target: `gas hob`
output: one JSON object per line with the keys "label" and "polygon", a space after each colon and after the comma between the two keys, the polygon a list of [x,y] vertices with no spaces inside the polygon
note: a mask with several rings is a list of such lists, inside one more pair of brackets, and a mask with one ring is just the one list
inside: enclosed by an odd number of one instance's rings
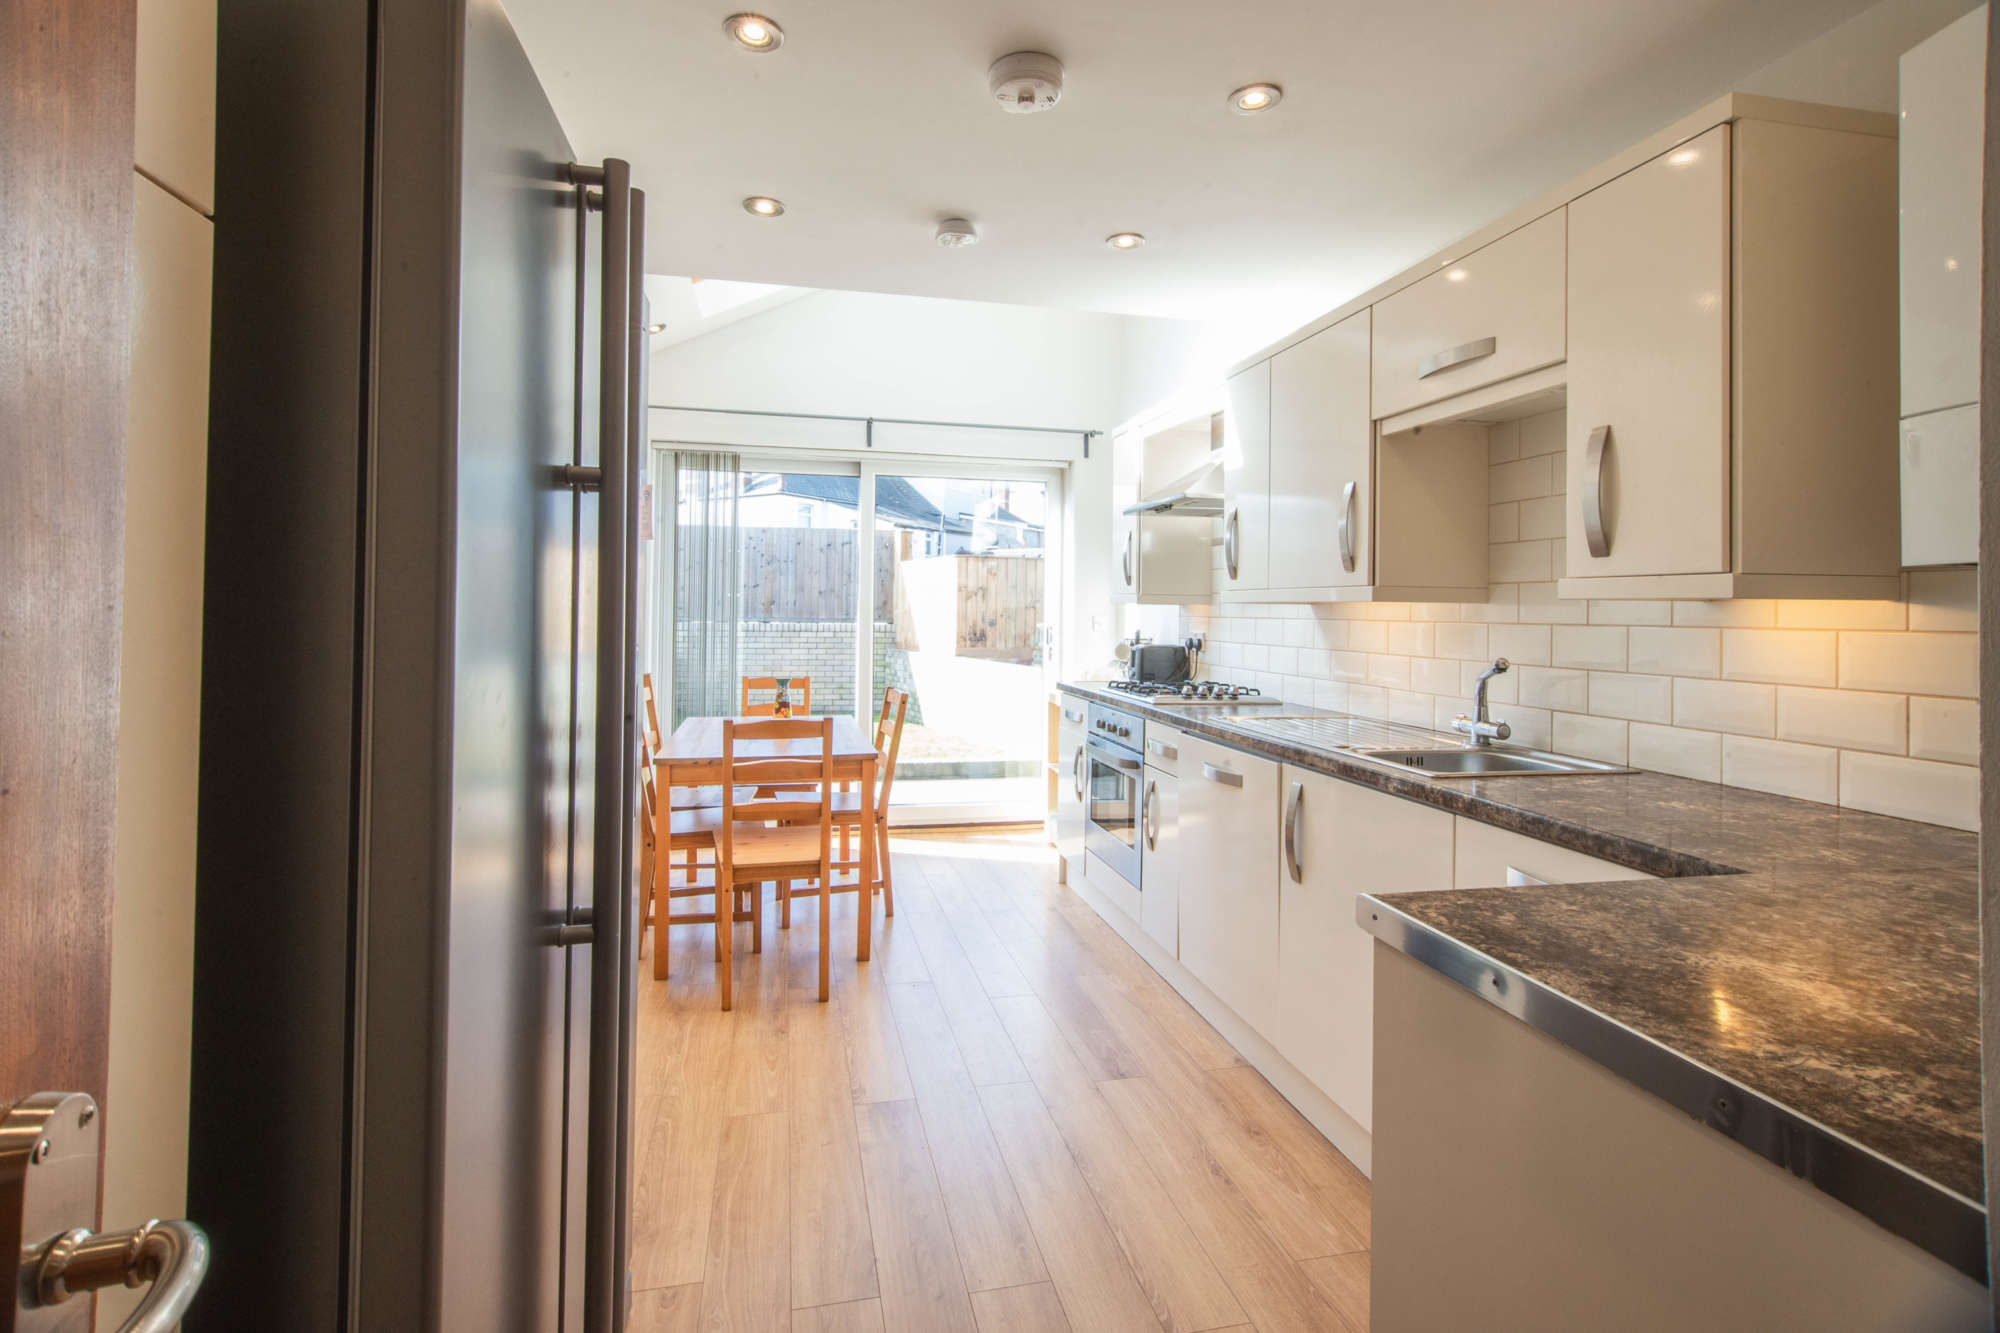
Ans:
{"label": "gas hob", "polygon": [[1222,704],[1236,706],[1275,705],[1282,702],[1278,697],[1265,695],[1253,687],[1213,681],[1170,683],[1114,680],[1108,683],[1109,688],[1159,706],[1193,706]]}

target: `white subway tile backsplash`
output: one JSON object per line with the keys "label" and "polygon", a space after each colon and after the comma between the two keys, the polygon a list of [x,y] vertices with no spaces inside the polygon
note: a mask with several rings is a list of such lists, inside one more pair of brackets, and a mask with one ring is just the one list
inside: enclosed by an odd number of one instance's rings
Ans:
{"label": "white subway tile backsplash", "polygon": [[1335,679],[1347,682],[1365,682],[1368,675],[1368,654],[1343,650],[1332,652],[1332,674]]}
{"label": "white subway tile backsplash", "polygon": [[[1565,412],[1557,411],[1538,414],[1518,420],[1520,456],[1525,457],[1548,454],[1562,454],[1566,448],[1567,416]],[[1559,471],[1563,461],[1558,457],[1556,464]]]}
{"label": "white subway tile backsplash", "polygon": [[1658,601],[1635,601],[1593,600],[1588,603],[1588,623],[1596,625],[1665,626],[1671,624],[1671,603]]}
{"label": "white subway tile backsplash", "polygon": [[1768,627],[1776,625],[1776,602],[1766,599],[1742,599],[1727,601],[1677,601],[1673,603],[1674,613],[1673,623],[1677,625],[1719,627]]}
{"label": "white subway tile backsplash", "polygon": [[1949,633],[1842,632],[1839,637],[1839,683],[1842,688],[1866,689],[1968,698],[1978,697],[1978,651],[1976,635]]}
{"label": "white subway tile backsplash", "polygon": [[1520,508],[1519,503],[1489,504],[1489,543],[1513,542],[1520,537]]}
{"label": "white subway tile backsplash", "polygon": [[1977,570],[1961,569],[1912,571],[1909,576],[1909,629],[1925,631],[1976,632],[1978,628],[1977,587]]}
{"label": "white subway tile backsplash", "polygon": [[1489,464],[1499,464],[1514,461],[1521,456],[1519,422],[1508,422],[1494,425],[1488,429]]}
{"label": "white subway tile backsplash", "polygon": [[1979,770],[1975,767],[1844,750],[1840,756],[1840,803],[1846,806],[1973,831],[1979,828]]}
{"label": "white subway tile backsplash", "polygon": [[1716,677],[1720,670],[1720,631],[1712,628],[1665,628],[1640,626],[1628,631],[1628,665],[1632,671],[1681,676]]}
{"label": "white subway tile backsplash", "polygon": [[1914,697],[1909,700],[1909,754],[1913,757],[1971,765],[1979,763],[1979,702],[1972,700]]}
{"label": "white subway tile backsplash", "polygon": [[1677,678],[1674,687],[1674,724],[1683,727],[1767,737],[1775,734],[1775,687],[1770,685]]}
{"label": "white subway tile backsplash", "polygon": [[1628,746],[1627,725],[1625,721],[1557,711],[1553,720],[1553,748],[1559,752],[1621,764],[1627,763]]}
{"label": "white subway tile backsplash", "polygon": [[1837,680],[1835,635],[1832,631],[1725,629],[1722,636],[1722,676],[1727,679],[1832,687]]}
{"label": "white subway tile backsplash", "polygon": [[1733,735],[1722,737],[1723,777],[1725,784],[1832,804],[1837,801],[1839,780],[1838,751],[1829,748]]}
{"label": "white subway tile backsplash", "polygon": [[1713,782],[1721,782],[1721,736],[1715,733],[1633,722],[1629,728],[1628,764],[1635,767]]}
{"label": "white subway tile backsplash", "polygon": [[1388,690],[1383,686],[1353,684],[1348,687],[1347,710],[1366,717],[1383,718],[1388,717]]}
{"label": "white subway tile backsplash", "polygon": [[1504,657],[1517,664],[1549,665],[1551,658],[1551,626],[1521,624],[1517,625],[1494,625],[1489,627],[1489,650],[1493,657]]}
{"label": "white subway tile backsplash", "polygon": [[1672,710],[1672,682],[1671,677],[1599,672],[1589,674],[1589,711],[1595,715],[1617,717],[1644,722],[1663,723],[1670,721]]}
{"label": "white subway tile backsplash", "polygon": [[1495,464],[1489,468],[1488,503],[1500,503],[1540,497],[1552,493],[1551,481],[1554,473],[1550,454]]}
{"label": "white subway tile backsplash", "polygon": [[1540,583],[1525,583],[1519,586],[1520,621],[1544,624],[1582,624],[1587,620],[1588,602],[1576,599],[1562,599],[1557,596],[1557,584],[1553,581]]}
{"label": "white subway tile backsplash", "polygon": [[[1554,749],[1553,715],[1549,710],[1515,705],[1510,707],[1499,717],[1511,726],[1511,743],[1532,748]],[[1468,706],[1460,710],[1468,713],[1472,710]]]}
{"label": "white subway tile backsplash", "polygon": [[1622,670],[1627,666],[1627,630],[1621,627],[1595,626],[1556,626],[1553,631],[1551,662],[1556,665],[1591,669]]}
{"label": "white subway tile backsplash", "polygon": [[1460,606],[1460,615],[1465,620],[1491,624],[1515,622],[1525,618],[1520,615],[1517,585],[1501,584],[1490,587],[1488,600],[1483,603],[1465,603]]}
{"label": "white subway tile backsplash", "polygon": [[1907,627],[1908,608],[1900,601],[1842,601],[1794,600],[1777,602],[1777,623],[1779,628],[1812,629],[1900,630]]}
{"label": "white subway tile backsplash", "polygon": [[1552,575],[1550,542],[1545,540],[1494,543],[1489,545],[1489,574],[1492,579],[1511,583],[1548,580]]}
{"label": "white subway tile backsplash", "polygon": [[1456,696],[1459,688],[1459,662],[1448,658],[1420,657],[1411,659],[1411,688],[1432,695]]}
{"label": "white subway tile backsplash", "polygon": [[1559,538],[1564,535],[1563,499],[1559,496],[1540,497],[1519,502],[1518,521],[1518,538],[1522,540]]}
{"label": "white subway tile backsplash", "polygon": [[1348,624],[1348,649],[1357,652],[1381,653],[1387,650],[1387,623],[1379,621],[1359,621]]}
{"label": "white subway tile backsplash", "polygon": [[1432,721],[1432,696],[1412,691],[1392,690],[1390,694],[1390,720],[1415,726],[1428,727]]}
{"label": "white subway tile backsplash", "polygon": [[1435,626],[1427,622],[1412,622],[1390,624],[1388,632],[1388,650],[1392,653],[1414,656],[1430,656],[1435,654]]}
{"label": "white subway tile backsplash", "polygon": [[1368,683],[1397,688],[1408,688],[1410,680],[1410,659],[1405,656],[1375,654],[1368,657]]}
{"label": "white subway tile backsplash", "polygon": [[1456,622],[1439,624],[1436,628],[1435,649],[1440,657],[1455,659],[1483,659],[1487,658],[1488,629],[1485,625]]}
{"label": "white subway tile backsplash", "polygon": [[1589,711],[1589,675],[1584,671],[1560,668],[1525,666],[1518,668],[1520,701],[1524,704],[1569,712],[1584,713]]}
{"label": "white subway tile backsplash", "polygon": [[[1488,685],[1490,702],[1516,702],[1519,697],[1520,667],[1508,673],[1490,678]],[[1476,689],[1477,678],[1490,663],[1469,661],[1460,663],[1460,694],[1468,699],[1472,698]]]}
{"label": "white subway tile backsplash", "polygon": [[1851,690],[1781,687],[1777,694],[1777,735],[1780,739],[1818,745],[1902,754],[1908,747],[1909,700],[1904,696]]}

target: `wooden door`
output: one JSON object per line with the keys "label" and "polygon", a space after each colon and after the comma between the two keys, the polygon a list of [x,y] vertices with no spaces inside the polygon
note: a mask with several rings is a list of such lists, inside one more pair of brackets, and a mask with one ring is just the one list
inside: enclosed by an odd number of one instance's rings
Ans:
{"label": "wooden door", "polygon": [[5,670],[0,672],[0,1104],[40,1090],[84,1091],[103,1101],[107,1079],[112,855],[118,719],[124,462],[129,364],[135,9],[127,0],[12,0],[0,21],[0,85],[8,89],[0,115],[0,249],[0,415],[7,435],[0,449],[0,565],[9,588],[0,605]]}
{"label": "wooden door", "polygon": [[[1730,128],[1720,126],[1585,195],[1569,207],[1567,470],[1566,548],[1568,577],[1664,575],[1727,572],[1730,562]],[[1593,554],[1589,529],[1600,514],[1604,554]],[[1601,446],[1593,453],[1592,437],[1601,430]]]}
{"label": "wooden door", "polygon": [[1279,782],[1282,808],[1297,824],[1293,845],[1300,877],[1292,879],[1289,860],[1282,855],[1276,879],[1280,889],[1279,1016],[1275,1044],[1284,1056],[1365,1129],[1372,1125],[1373,937],[1357,925],[1355,902],[1361,894],[1445,889],[1452,886],[1454,817],[1445,811],[1287,765]]}
{"label": "wooden door", "polygon": [[1220,588],[1254,590],[1268,587],[1270,528],[1271,361],[1264,361],[1229,378],[1224,441],[1224,511],[1222,522],[1224,557]]}
{"label": "wooden door", "polygon": [[1271,587],[1359,586],[1371,583],[1372,510],[1370,388],[1370,311],[1364,310],[1271,358],[1269,507],[1270,511],[1269,566]]}

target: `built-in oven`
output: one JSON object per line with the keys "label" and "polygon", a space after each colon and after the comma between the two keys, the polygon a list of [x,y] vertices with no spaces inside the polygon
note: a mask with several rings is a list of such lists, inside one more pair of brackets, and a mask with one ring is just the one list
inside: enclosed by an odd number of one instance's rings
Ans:
{"label": "built-in oven", "polygon": [[1141,795],[1144,779],[1143,722],[1137,715],[1096,703],[1089,706],[1085,753],[1085,848],[1136,889],[1141,888]]}

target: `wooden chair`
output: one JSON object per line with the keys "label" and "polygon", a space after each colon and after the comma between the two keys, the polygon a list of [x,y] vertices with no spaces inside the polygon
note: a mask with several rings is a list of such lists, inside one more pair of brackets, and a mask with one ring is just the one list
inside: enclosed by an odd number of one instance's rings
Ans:
{"label": "wooden chair", "polygon": [[[663,981],[669,977],[671,951],[666,930],[675,925],[717,924],[715,943],[721,1008],[731,1009],[730,972],[724,960],[733,953],[733,925],[748,922],[753,928],[753,952],[761,952],[762,925],[761,898],[753,886],[748,894],[717,873],[716,862],[697,862],[696,849],[714,849],[718,822],[713,809],[673,808],[672,789],[665,789],[665,800],[650,768],[642,777],[641,822],[641,889],[645,903],[640,928],[653,927],[654,977]],[[692,898],[712,898],[708,912],[675,911],[675,903]],[[686,865],[676,865],[671,857],[675,851],[686,851]],[[667,856],[660,855],[663,830]]]}
{"label": "wooden chair", "polygon": [[[900,741],[910,696],[908,692],[890,686],[885,692],[874,735],[874,747],[883,757],[880,765],[874,829],[872,834],[861,829],[862,811],[859,793],[848,790],[848,782],[832,797],[833,819],[840,836],[839,852],[833,868],[838,872],[859,876],[861,863],[852,846],[855,835],[876,837],[878,877],[871,889],[884,895],[885,914],[893,917],[893,888],[888,846],[887,813]],[[780,886],[780,929],[790,928],[790,895]],[[848,891],[843,887],[836,887],[836,892]]]}
{"label": "wooden chair", "polygon": [[[772,676],[741,676],[740,713],[746,717],[775,717],[775,702],[752,704],[751,693],[768,691],[775,695],[779,685],[779,678]],[[800,675],[785,677],[792,702],[793,716],[803,716],[811,713],[811,676]]]}
{"label": "wooden chair", "polygon": [[[859,889],[859,883],[836,884],[832,847],[834,770],[831,717],[724,722],[722,744],[726,777],[722,807],[699,817],[715,820],[717,883],[745,887],[760,904],[762,883],[776,882],[788,916],[790,899],[801,894],[793,885],[805,880],[819,899],[819,1000],[828,1000],[831,950],[831,894]],[[746,742],[818,739],[817,756],[737,758],[736,748]],[[742,787],[778,789],[780,796],[740,803],[735,794]],[[728,993],[730,961],[725,952],[720,964],[724,994]]]}

